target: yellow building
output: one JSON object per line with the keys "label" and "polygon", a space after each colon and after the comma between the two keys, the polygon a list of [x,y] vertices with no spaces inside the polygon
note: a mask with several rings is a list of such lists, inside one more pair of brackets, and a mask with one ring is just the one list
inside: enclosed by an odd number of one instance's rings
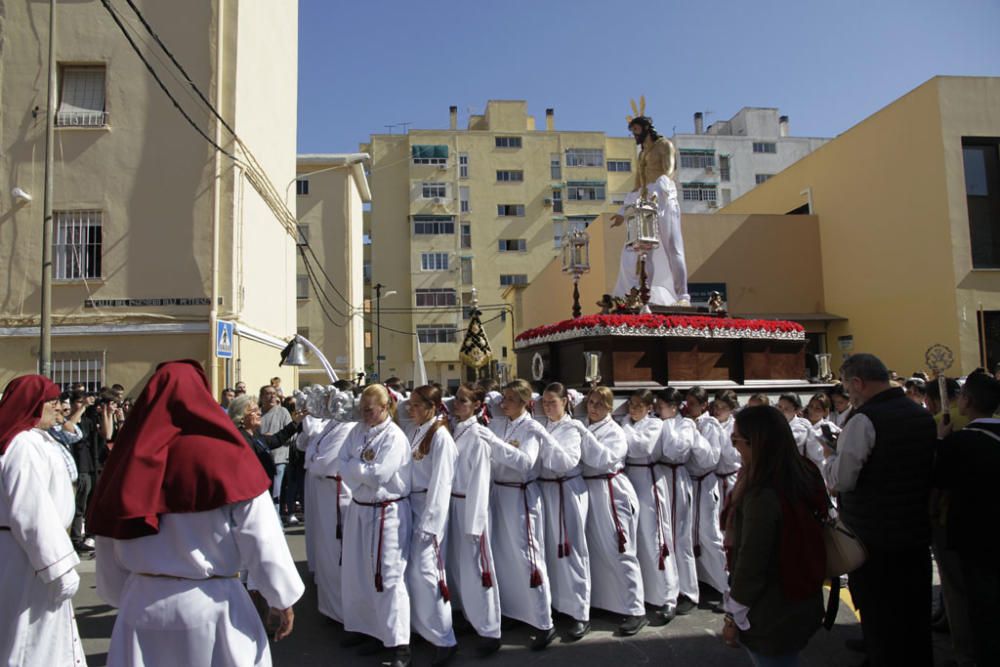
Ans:
{"label": "yellow building", "polygon": [[[299,154],[296,193],[299,228],[299,256],[297,262],[297,304],[298,332],[323,351],[340,378],[350,379],[365,371],[364,332],[363,231],[364,206],[372,200],[363,164],[369,157],[363,153],[351,154]],[[299,384],[328,384],[329,379],[318,361],[310,355],[309,366],[299,368]]]}
{"label": "yellow building", "polygon": [[[297,33],[297,3],[243,3],[232,0],[139,1],[138,8],[191,77],[252,152],[259,169],[249,167],[251,157],[193,96],[130,10],[119,4],[119,13],[130,34],[198,127],[239,158],[238,162],[216,151],[188,125],[161,91],[101,3],[57,3],[58,104],[54,174],[53,378],[60,382],[82,381],[93,387],[118,382],[134,394],[159,361],[189,357],[204,363],[215,389],[244,379],[253,390],[277,374],[293,385],[295,370],[277,368],[278,352],[296,328],[294,219],[273,194],[295,180]],[[4,103],[0,172],[6,176],[0,202],[0,386],[19,374],[35,372],[39,345],[41,252],[44,171],[48,5],[44,3],[5,3],[0,89]],[[216,320],[235,322],[231,360],[216,359]],[[17,187],[33,199],[11,195]]]}
{"label": "yellow building", "polygon": [[375,354],[381,349],[383,376],[414,377],[418,333],[429,380],[454,386],[463,378],[458,352],[474,287],[497,362],[512,366],[514,325],[502,293],[511,286],[530,284],[559,251],[562,237],[572,228],[584,228],[600,214],[617,208],[632,187],[635,144],[631,138],[608,137],[604,133],[556,131],[552,109],[546,110],[545,126],[537,129],[524,101],[488,101],[484,115],[470,115],[466,128],[459,130],[457,108],[451,107],[449,130],[411,130],[405,134],[374,135],[363,149],[371,154],[371,285],[382,285],[380,299],[370,290],[372,313],[381,310],[382,340],[372,331],[368,371],[376,371]]}
{"label": "yellow building", "polygon": [[[682,223],[690,281],[725,285],[730,312],[735,316],[792,319],[806,326],[810,352],[832,352],[834,371],[851,352],[873,352],[903,376],[926,367],[925,352],[933,344],[947,345],[956,355],[950,375],[966,374],[978,366],[1000,361],[1000,78],[936,77],[853,127],[713,215],[683,214]],[[543,270],[530,287],[511,295],[520,330],[569,318],[572,287],[556,260]],[[590,229],[592,270],[580,283],[584,313],[596,312],[595,301],[613,288],[624,237],[623,228],[609,229],[604,219]]]}

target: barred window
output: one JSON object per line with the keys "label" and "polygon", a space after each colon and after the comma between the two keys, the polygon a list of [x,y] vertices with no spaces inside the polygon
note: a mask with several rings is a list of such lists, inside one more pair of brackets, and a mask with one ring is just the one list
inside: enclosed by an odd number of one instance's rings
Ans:
{"label": "barred window", "polygon": [[421,254],[421,271],[447,271],[449,267],[449,254],[446,252],[427,252]]}
{"label": "barred window", "polygon": [[106,70],[104,66],[63,66],[60,71],[61,82],[59,104],[55,119],[57,126],[82,127],[102,127],[107,125],[107,114],[105,110],[105,80]]}
{"label": "barred window", "polygon": [[524,285],[528,285],[527,274],[500,274],[500,286]]}
{"label": "barred window", "polygon": [[607,170],[610,172],[631,172],[631,160],[608,160],[607,165]]}
{"label": "barred window", "polygon": [[496,178],[497,182],[523,182],[524,178],[523,170],[496,170]]}
{"label": "barred window", "polygon": [[78,352],[61,351],[52,353],[51,368],[51,380],[65,391],[75,384],[83,384],[87,392],[98,392],[105,384],[105,352],[101,351],[90,352],[84,351]]}
{"label": "barred window", "polygon": [[563,206],[562,191],[558,188],[554,188],[552,194],[552,213],[563,213]]}
{"label": "barred window", "polygon": [[717,186],[710,184],[705,184],[690,183],[686,184],[682,184],[682,201],[704,201],[713,202],[717,201]]}
{"label": "barred window", "polygon": [[562,178],[561,165],[561,160],[560,155],[558,153],[550,155],[550,178],[553,180],[559,180]]}
{"label": "barred window", "polygon": [[421,215],[413,217],[414,231],[414,235],[431,235],[454,234],[455,228],[454,217],[448,216]]}
{"label": "barred window", "polygon": [[598,184],[576,185],[571,182],[567,185],[568,197],[569,200],[583,201],[593,201],[604,200],[606,197],[606,188],[604,184]]}
{"label": "barred window", "polygon": [[522,147],[522,138],[518,136],[497,136],[495,139],[495,146],[498,148],[516,148],[518,149]]}
{"label": "barred window", "polygon": [[54,274],[55,279],[62,280],[99,279],[102,275],[102,212],[98,210],[76,210],[54,212],[54,244],[53,248]]}
{"label": "barred window", "polygon": [[753,142],[753,153],[759,153],[776,154],[777,150],[777,145],[773,142]]}
{"label": "barred window", "polygon": [[471,249],[472,245],[471,230],[471,224],[467,223],[463,223],[460,230],[461,236],[461,249]]}
{"label": "barred window", "polygon": [[422,198],[426,199],[439,198],[443,198],[447,196],[447,184],[439,182],[424,182],[422,185]]}
{"label": "barred window", "polygon": [[465,179],[469,177],[469,157],[467,153],[459,153],[459,178]]}
{"label": "barred window", "polygon": [[680,152],[680,164],[681,168],[707,169],[715,167],[715,156],[713,152],[699,151],[687,151],[682,149]]}

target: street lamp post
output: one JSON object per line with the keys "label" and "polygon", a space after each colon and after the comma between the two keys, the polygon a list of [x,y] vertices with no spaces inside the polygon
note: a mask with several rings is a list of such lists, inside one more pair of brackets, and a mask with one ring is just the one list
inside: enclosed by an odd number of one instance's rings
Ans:
{"label": "street lamp post", "polygon": [[55,38],[56,17],[56,0],[50,0],[48,59],[48,77],[46,123],[46,134],[42,244],[42,260],[40,322],[39,374],[51,377],[51,336],[52,314],[51,295],[52,271],[53,200],[54,130],[56,106],[55,101],[56,87]]}
{"label": "street lamp post", "polygon": [[379,383],[383,381],[381,371],[381,324],[380,309],[381,293],[384,286],[380,283],[375,284],[376,298],[376,371]]}

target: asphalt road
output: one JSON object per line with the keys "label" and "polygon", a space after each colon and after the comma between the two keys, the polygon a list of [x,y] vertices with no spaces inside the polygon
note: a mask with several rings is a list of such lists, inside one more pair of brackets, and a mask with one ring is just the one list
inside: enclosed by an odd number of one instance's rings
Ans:
{"label": "asphalt road", "polygon": [[[595,612],[592,622],[593,631],[581,641],[568,643],[560,637],[544,652],[534,652],[528,649],[529,638],[526,628],[517,624],[503,632],[503,649],[493,656],[483,659],[475,655],[476,635],[459,634],[459,654],[452,665],[479,665],[491,667],[547,665],[557,666],[600,665],[690,665],[728,667],[750,667],[750,658],[743,650],[726,648],[717,637],[722,617],[707,610],[699,610],[661,627],[646,627],[635,637],[623,638],[614,635],[619,618],[612,614]],[[288,542],[307,587],[306,593],[297,604],[294,632],[290,637],[271,647],[273,663],[278,666],[347,664],[352,665],[374,665],[390,660],[389,653],[372,657],[359,656],[355,649],[339,648],[343,630],[317,612],[315,587],[306,569],[304,532],[301,526],[285,530]],[[78,625],[90,667],[106,665],[109,641],[115,618],[115,610],[101,602],[95,591],[94,560],[84,560],[80,567],[81,587],[75,601]],[[846,603],[841,605],[838,622],[832,631],[820,630],[811,641],[803,656],[802,665],[812,667],[847,667],[860,664],[861,656],[846,649],[843,640],[860,636],[860,627],[852,608]],[[413,644],[414,666],[429,665],[433,651],[432,647],[415,637]],[[568,619],[557,619],[557,630],[565,630]]]}

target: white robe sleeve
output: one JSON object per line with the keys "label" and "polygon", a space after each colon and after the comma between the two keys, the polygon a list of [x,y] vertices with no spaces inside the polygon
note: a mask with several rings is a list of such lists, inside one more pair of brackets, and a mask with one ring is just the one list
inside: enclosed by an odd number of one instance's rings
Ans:
{"label": "white robe sleeve", "polygon": [[628,457],[641,458],[652,456],[658,442],[663,425],[659,419],[650,419],[646,418],[633,425],[628,418],[621,427],[626,437]]}
{"label": "white robe sleeve", "polygon": [[[489,511],[490,481],[490,451],[488,446],[483,440],[477,440],[474,445],[475,453],[471,461],[472,469],[467,486],[465,503],[466,519],[465,523],[471,537],[478,537],[486,531]],[[483,427],[477,425],[477,429],[488,430]]]}
{"label": "white robe sleeve", "polygon": [[46,460],[45,453],[38,450],[30,432],[24,432],[14,437],[3,456],[2,477],[2,487],[10,499],[10,533],[26,555],[37,576],[45,583],[51,583],[72,570],[79,564],[79,560],[65,528],[59,520],[59,513],[49,493],[48,477],[43,472],[40,462]]}
{"label": "white robe sleeve", "polygon": [[563,429],[563,434],[559,439],[540,426],[536,429],[540,435],[542,446],[540,452],[540,456],[543,465],[557,475],[563,475],[578,465],[581,457],[580,437],[573,429]]}
{"label": "white robe sleeve", "polygon": [[719,463],[721,452],[711,444],[711,442],[695,427],[692,434],[691,458],[697,467],[705,471],[713,470]]}
{"label": "white robe sleeve", "polygon": [[[378,448],[372,461],[367,463],[360,458],[349,458],[345,465],[341,465],[341,474],[350,488],[363,485],[376,490],[385,486],[405,463],[408,444],[402,433],[396,432],[392,437],[392,441],[383,442]],[[343,460],[345,450],[350,453],[346,444],[340,457]],[[353,444],[355,430],[348,444]]]}
{"label": "white robe sleeve", "polygon": [[233,534],[240,552],[243,566],[248,572],[248,578],[271,607],[282,609],[290,607],[301,597],[305,589],[290,552],[269,492],[265,491],[255,499],[232,504],[228,508],[233,525]]}
{"label": "white robe sleeve", "polygon": [[664,423],[660,433],[658,445],[662,457],[670,463],[675,464],[685,464],[691,456],[696,432],[694,426],[681,420],[674,425]]}
{"label": "white robe sleeve", "polygon": [[510,469],[525,475],[529,473],[534,466],[539,454],[539,447],[538,438],[529,430],[517,448],[503,440],[491,431],[483,429],[481,436],[490,446],[492,460]]}
{"label": "white robe sleeve", "polygon": [[598,440],[589,429],[581,423],[578,427],[582,437],[581,446],[581,459],[589,467],[601,469],[607,469],[623,460],[627,454],[628,446],[623,433],[620,428],[612,428],[603,440]]}
{"label": "white robe sleeve", "polygon": [[117,558],[114,539],[98,536],[96,540],[96,548],[95,553],[97,594],[100,598],[113,607],[119,607],[121,595],[125,582],[129,575],[129,571],[122,567]]}
{"label": "white robe sleeve", "polygon": [[444,539],[458,452],[454,441],[446,428],[438,428],[433,436],[431,445],[432,471],[426,495],[426,501],[420,524],[417,528],[419,532],[434,535],[440,544]]}

